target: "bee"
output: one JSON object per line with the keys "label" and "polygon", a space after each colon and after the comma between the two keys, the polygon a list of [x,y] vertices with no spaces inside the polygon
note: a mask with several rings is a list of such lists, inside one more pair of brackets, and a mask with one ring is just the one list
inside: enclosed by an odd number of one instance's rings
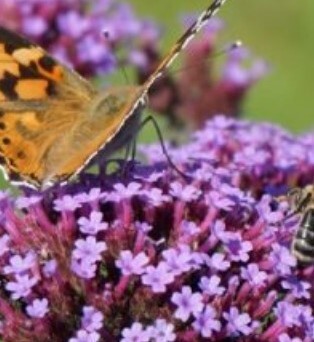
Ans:
{"label": "bee", "polygon": [[292,206],[292,212],[287,216],[290,217],[296,214],[301,214],[301,217],[299,225],[292,242],[292,246],[291,246],[293,255],[297,258],[297,260],[303,263],[314,263],[314,185],[309,185],[303,188],[294,188],[290,190],[287,196],[288,197],[288,201]]}

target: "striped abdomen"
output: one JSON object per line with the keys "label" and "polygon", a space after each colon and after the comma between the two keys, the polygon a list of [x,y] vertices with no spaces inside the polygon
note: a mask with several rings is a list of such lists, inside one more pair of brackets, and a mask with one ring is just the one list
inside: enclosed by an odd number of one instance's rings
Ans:
{"label": "striped abdomen", "polygon": [[292,251],[295,256],[299,261],[307,263],[314,263],[314,208],[308,208],[305,212],[300,223],[299,229],[298,229],[293,241],[292,247]]}

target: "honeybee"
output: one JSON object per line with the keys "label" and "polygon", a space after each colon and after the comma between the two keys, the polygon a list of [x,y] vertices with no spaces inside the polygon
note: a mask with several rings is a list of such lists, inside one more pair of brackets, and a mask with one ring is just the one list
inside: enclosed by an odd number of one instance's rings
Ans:
{"label": "honeybee", "polygon": [[314,185],[309,185],[303,188],[293,188],[287,195],[289,203],[292,205],[292,211],[288,217],[290,217],[296,214],[302,214],[301,219],[297,230],[292,242],[292,251],[293,255],[297,258],[297,260],[303,263],[314,263]]}

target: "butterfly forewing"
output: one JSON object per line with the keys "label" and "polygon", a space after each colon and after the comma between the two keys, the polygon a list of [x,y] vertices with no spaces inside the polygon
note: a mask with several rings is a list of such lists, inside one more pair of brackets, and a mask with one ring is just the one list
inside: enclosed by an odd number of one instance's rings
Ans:
{"label": "butterfly forewing", "polygon": [[3,28],[0,29],[0,161],[10,179],[40,187],[46,184],[68,179],[79,171],[101,150],[109,154],[131,139],[137,123],[139,114],[145,103],[149,89],[171,64],[190,41],[223,4],[226,0],[214,0],[212,4],[204,11],[193,25],[181,36],[145,83],[140,87],[111,88],[100,94],[84,79],[76,73],[60,64],[39,47]]}
{"label": "butterfly forewing", "polygon": [[68,133],[76,122],[88,111],[90,101],[96,94],[91,85],[77,74],[71,71],[57,62],[40,48],[30,43],[26,40],[4,28],[0,28],[0,153],[4,167],[10,178],[27,182],[39,187],[46,176],[49,152],[57,143],[59,138]]}

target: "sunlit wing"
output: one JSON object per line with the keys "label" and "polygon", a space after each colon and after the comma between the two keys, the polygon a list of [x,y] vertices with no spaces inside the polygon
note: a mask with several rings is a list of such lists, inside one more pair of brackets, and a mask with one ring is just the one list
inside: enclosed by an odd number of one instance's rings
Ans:
{"label": "sunlit wing", "polygon": [[58,63],[43,50],[17,35],[4,28],[0,28],[0,148],[1,162],[10,179],[27,182],[39,187],[45,176],[46,168],[46,157],[52,147],[73,125],[85,112],[96,92],[89,83],[77,74]]}

